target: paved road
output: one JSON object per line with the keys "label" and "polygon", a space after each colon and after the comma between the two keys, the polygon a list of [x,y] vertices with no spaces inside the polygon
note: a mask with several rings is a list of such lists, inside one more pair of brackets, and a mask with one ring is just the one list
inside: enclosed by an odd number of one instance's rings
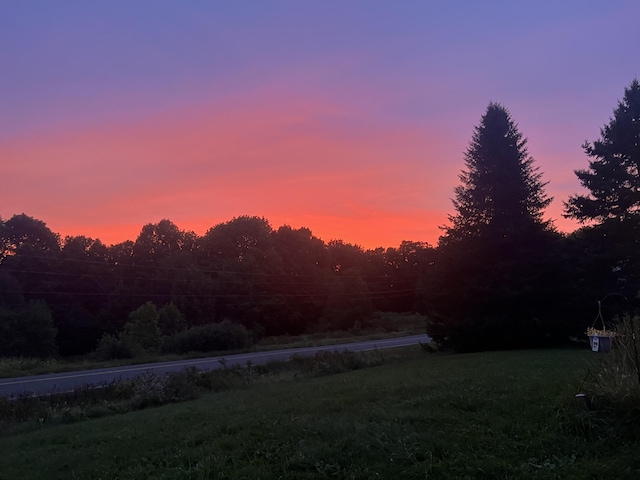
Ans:
{"label": "paved road", "polygon": [[44,395],[52,393],[68,392],[89,385],[97,385],[106,384],[116,380],[125,380],[149,373],[158,375],[182,370],[190,367],[194,367],[200,370],[210,370],[238,365],[246,365],[248,361],[254,364],[262,364],[274,361],[287,361],[294,355],[312,356],[321,351],[342,351],[346,350],[354,352],[398,347],[430,342],[430,337],[425,334],[386,339],[382,339],[362,342],[314,347],[297,348],[263,352],[256,352],[224,356],[136,365],[82,371],[0,379],[0,396],[9,397],[25,394]]}

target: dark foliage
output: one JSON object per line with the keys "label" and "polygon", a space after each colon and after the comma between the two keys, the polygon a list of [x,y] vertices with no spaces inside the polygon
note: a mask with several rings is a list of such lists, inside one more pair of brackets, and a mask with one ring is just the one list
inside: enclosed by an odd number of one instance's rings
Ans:
{"label": "dark foliage", "polygon": [[16,308],[0,307],[0,357],[20,356],[27,357],[49,357],[57,354],[56,331],[50,311],[44,302],[38,301],[33,301],[24,306]]}
{"label": "dark foliage", "polygon": [[557,255],[560,239],[554,232],[550,223],[542,218],[543,211],[550,201],[543,191],[545,186],[526,149],[526,141],[503,106],[491,103],[476,129],[465,156],[466,170],[460,175],[461,185],[455,188],[454,207],[457,213],[449,217],[450,223],[441,239],[435,262],[426,281],[426,308],[431,318],[427,331],[439,342],[460,350],[480,350],[540,345],[556,336],[562,291],[558,282],[562,275]]}
{"label": "dark foliage", "polygon": [[[365,250],[337,239],[325,243],[308,229],[283,226],[275,230],[264,217],[241,216],[211,227],[203,236],[180,229],[168,219],[143,226],[137,239],[107,246],[97,239],[81,236],[61,238],[41,221],[20,213],[0,223],[0,355],[74,356],[96,351],[102,358],[120,358],[160,350],[179,352],[239,348],[251,339],[334,330],[356,330],[383,320],[373,312],[428,312],[428,330],[436,340],[462,350],[527,347],[556,343],[583,332],[593,316],[597,300],[612,292],[623,293],[628,310],[637,307],[640,279],[640,82],[632,81],[597,141],[584,144],[590,167],[575,172],[589,195],[572,195],[565,205],[567,215],[588,225],[563,238],[542,215],[551,200],[544,191],[546,185],[527,150],[527,142],[504,106],[491,103],[474,131],[453,200],[454,210],[436,249],[423,242],[403,241],[398,248]],[[608,305],[612,314],[621,312],[619,306]]]}
{"label": "dark foliage", "polygon": [[115,335],[104,334],[99,341],[95,353],[96,358],[100,360],[126,359],[134,357],[136,352],[133,346],[125,341],[125,339]]}
{"label": "dark foliage", "polygon": [[225,320],[224,322],[192,327],[177,334],[175,336],[166,338],[162,348],[165,353],[211,352],[247,348],[251,342],[250,334],[244,326]]}
{"label": "dark foliage", "polygon": [[593,143],[584,142],[583,148],[590,159],[588,169],[581,169],[574,171],[583,187],[590,191],[587,195],[572,195],[565,204],[566,216],[582,221],[594,221],[601,223],[611,220],[622,222],[630,221],[637,224],[640,213],[640,83],[636,78],[625,90],[624,96],[614,111],[609,123],[601,129],[601,138]]}
{"label": "dark foliage", "polygon": [[549,227],[549,223],[542,219],[543,210],[551,201],[544,192],[545,185],[526,148],[527,141],[518,130],[509,113],[502,105],[491,103],[475,130],[465,157],[466,169],[460,175],[461,184],[454,189],[455,196],[453,203],[457,214],[449,216],[450,226],[445,228],[445,233],[440,243],[447,244],[469,239],[487,238],[502,238],[511,243],[518,242],[530,232],[538,232]]}
{"label": "dark foliage", "polygon": [[584,228],[573,235],[581,245],[583,254],[579,263],[581,270],[593,276],[593,280],[602,284],[602,292],[619,292],[631,299],[637,296],[640,284],[640,83],[636,78],[625,90],[623,99],[618,103],[608,124],[601,129],[601,138],[592,143],[585,143],[583,147],[589,159],[589,168],[574,171],[581,183],[589,192],[585,195],[572,195],[565,204],[565,215],[585,223],[591,222],[592,226]]}
{"label": "dark foliage", "polygon": [[[411,311],[415,309],[417,288],[421,270],[431,258],[434,249],[420,242],[403,242],[399,249],[390,248],[367,251],[341,241],[323,242],[305,228],[294,229],[286,225],[274,231],[265,218],[243,216],[215,226],[202,237],[180,229],[167,219],[144,226],[136,240],[108,246],[98,240],[83,236],[67,237],[62,241],[40,221],[24,215],[18,215],[0,223],[0,307],[17,309],[34,300],[47,303],[57,331],[56,341],[62,355],[81,355],[96,350],[101,358],[126,358],[145,350],[152,351],[158,348],[160,336],[181,338],[173,350],[192,350],[189,327],[204,325],[209,333],[226,318],[251,333],[254,338],[266,335],[296,335],[310,332],[359,327],[374,310]],[[143,305],[155,311],[142,316],[132,313]],[[214,345],[194,349],[219,348]]]}

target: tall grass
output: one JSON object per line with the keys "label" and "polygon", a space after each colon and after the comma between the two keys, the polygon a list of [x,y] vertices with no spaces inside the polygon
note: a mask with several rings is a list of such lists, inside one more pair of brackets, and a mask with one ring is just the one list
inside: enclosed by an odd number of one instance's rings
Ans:
{"label": "tall grass", "polygon": [[194,399],[207,392],[217,392],[238,388],[244,388],[254,384],[289,380],[296,378],[319,376],[349,371],[381,364],[403,353],[373,351],[356,353],[350,352],[319,352],[314,357],[295,356],[288,362],[274,362],[264,365],[253,365],[249,362],[244,366],[201,372],[193,368],[164,375],[147,374],[130,380],[109,383],[98,388],[84,388],[76,391],[37,397],[22,395],[12,398],[0,397],[0,431],[6,433],[16,430],[24,431],[44,425],[66,423],[94,418]]}
{"label": "tall grass", "polygon": [[46,359],[31,357],[0,357],[0,378],[4,378],[18,375],[24,372],[29,372],[25,374],[35,374],[52,372],[59,368],[61,362],[59,360],[52,358]]}
{"label": "tall grass", "polygon": [[590,373],[587,377],[585,382],[590,396],[589,401],[592,408],[611,408],[623,415],[640,416],[640,317],[636,315],[626,315],[616,319],[614,330],[616,334],[613,338],[613,347],[610,352],[597,356],[597,362],[592,362]]}

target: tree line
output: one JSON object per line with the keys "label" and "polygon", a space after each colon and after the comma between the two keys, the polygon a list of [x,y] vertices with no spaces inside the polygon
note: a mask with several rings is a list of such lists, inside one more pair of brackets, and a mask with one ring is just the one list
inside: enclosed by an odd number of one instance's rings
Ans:
{"label": "tree line", "polygon": [[59,237],[41,220],[22,214],[0,221],[0,355],[80,355],[98,348],[118,353],[132,339],[158,347],[160,336],[173,339],[164,343],[170,351],[188,350],[200,340],[241,342],[242,338],[360,328],[366,326],[374,311],[426,313],[428,331],[439,344],[463,351],[562,344],[583,334],[594,315],[595,302],[612,292],[623,294],[603,307],[611,309],[634,308],[639,289],[640,161],[640,85],[636,79],[627,88],[598,140],[582,145],[589,160],[587,168],[575,172],[587,194],[570,196],[564,203],[566,215],[585,224],[572,234],[561,234],[542,214],[551,201],[544,191],[547,184],[528,151],[527,142],[505,106],[491,102],[475,129],[465,155],[459,185],[454,189],[453,210],[436,247],[423,242],[403,241],[398,247],[369,250],[337,240],[325,243],[306,228],[272,227],[265,218],[242,216],[212,227],[202,236],[183,230],[167,219],[143,226],[137,239],[109,246],[86,236]]}
{"label": "tree line", "polygon": [[[68,236],[62,239],[40,220],[21,214],[0,223],[2,244],[0,268],[0,311],[16,320],[4,321],[0,355],[36,355],[58,351],[63,355],[79,355],[93,350],[103,334],[114,335],[124,330],[133,312],[150,303],[159,309],[170,307],[182,321],[159,323],[166,335],[179,333],[176,329],[229,322],[241,325],[257,337],[334,330],[346,330],[364,326],[373,311],[415,311],[415,291],[422,267],[431,260],[434,249],[426,243],[404,242],[397,248],[368,250],[337,240],[326,243],[313,235],[309,229],[284,226],[274,230],[265,218],[242,216],[212,227],[202,236],[180,229],[169,220],[143,226],[136,240],[107,246],[99,240],[81,236]],[[31,331],[39,321],[42,340],[38,341]]]}

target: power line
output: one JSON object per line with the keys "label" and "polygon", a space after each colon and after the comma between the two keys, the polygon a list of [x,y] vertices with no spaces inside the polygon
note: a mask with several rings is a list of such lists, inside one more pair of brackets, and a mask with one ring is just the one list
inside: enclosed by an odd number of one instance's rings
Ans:
{"label": "power line", "polygon": [[[173,272],[177,271],[192,272],[199,272],[207,274],[225,274],[242,275],[263,277],[278,276],[295,276],[296,278],[311,277],[316,277],[318,274],[295,274],[283,272],[262,272],[220,269],[214,270],[199,268],[201,265],[194,265],[195,268],[181,267],[172,267],[156,265],[145,265],[141,263],[120,263],[112,261],[103,261],[83,259],[76,259],[50,256],[21,254],[17,257],[45,260],[56,262],[65,262],[95,265],[112,269],[136,269],[156,271],[164,271]],[[383,274],[379,275],[360,275],[364,278],[385,278],[389,276],[388,274]],[[331,271],[329,263],[324,269]],[[419,267],[419,264],[414,263],[412,267]],[[321,266],[316,264],[317,268],[322,268]],[[388,263],[389,267],[394,264]],[[367,266],[366,263],[360,266]],[[0,267],[2,267],[2,262],[0,262]],[[14,256],[9,258],[18,258]],[[14,271],[20,271],[15,268]]]}

